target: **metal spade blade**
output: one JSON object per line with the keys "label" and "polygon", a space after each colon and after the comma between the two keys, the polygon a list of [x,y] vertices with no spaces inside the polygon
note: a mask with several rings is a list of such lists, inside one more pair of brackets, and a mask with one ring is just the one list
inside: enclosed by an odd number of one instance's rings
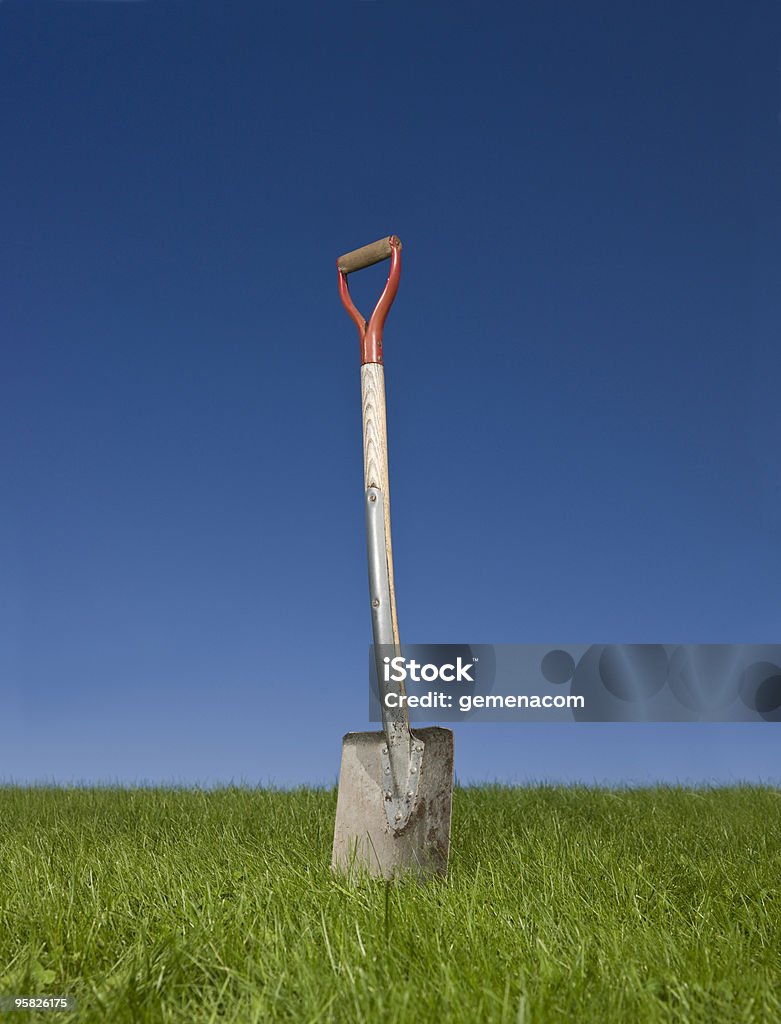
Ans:
{"label": "metal spade blade", "polygon": [[424,749],[420,767],[416,798],[406,825],[399,831],[391,827],[385,809],[389,794],[383,754],[387,742],[385,732],[364,732],[348,733],[343,740],[332,862],[333,868],[356,879],[366,875],[388,879],[412,873],[422,879],[434,874],[446,876],[449,852],[454,754],[453,732],[444,728],[431,727],[415,730],[411,742],[422,742]]}

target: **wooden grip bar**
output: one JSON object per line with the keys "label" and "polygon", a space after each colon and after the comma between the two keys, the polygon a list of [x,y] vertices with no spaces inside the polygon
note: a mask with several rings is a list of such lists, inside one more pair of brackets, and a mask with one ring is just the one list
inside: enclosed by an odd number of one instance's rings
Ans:
{"label": "wooden grip bar", "polygon": [[338,258],[337,263],[338,270],[345,275],[375,264],[391,257],[392,249],[392,244],[401,249],[401,241],[396,236],[391,235],[350,252]]}

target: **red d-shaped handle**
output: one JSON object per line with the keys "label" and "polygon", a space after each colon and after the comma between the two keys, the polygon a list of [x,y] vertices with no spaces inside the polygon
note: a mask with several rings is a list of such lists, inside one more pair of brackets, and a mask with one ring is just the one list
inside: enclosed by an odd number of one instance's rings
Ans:
{"label": "red d-shaped handle", "polygon": [[[401,241],[397,236],[392,235],[340,257],[337,261],[340,297],[348,313],[358,327],[361,351],[361,364],[383,362],[382,337],[386,317],[398,291],[401,269]],[[391,260],[389,275],[382,293],[368,321],[360,313],[353,302],[349,292],[347,277],[349,273],[370,266],[387,258]]]}

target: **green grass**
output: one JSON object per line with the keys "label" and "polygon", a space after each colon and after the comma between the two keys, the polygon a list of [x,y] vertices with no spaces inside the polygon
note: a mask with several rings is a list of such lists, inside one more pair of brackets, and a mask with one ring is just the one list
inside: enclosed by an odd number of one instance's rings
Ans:
{"label": "green grass", "polygon": [[[781,1021],[781,792],[772,788],[605,790],[581,788],[465,788],[455,794],[450,878],[427,886],[376,882],[351,890],[332,876],[328,867],[335,800],[333,791],[0,788],[0,993],[71,993],[81,1002],[76,1015],[50,1013],[35,1019],[89,1022],[411,1022],[600,1022],[766,1022]],[[17,1011],[0,1019],[21,1022],[30,1016]]]}

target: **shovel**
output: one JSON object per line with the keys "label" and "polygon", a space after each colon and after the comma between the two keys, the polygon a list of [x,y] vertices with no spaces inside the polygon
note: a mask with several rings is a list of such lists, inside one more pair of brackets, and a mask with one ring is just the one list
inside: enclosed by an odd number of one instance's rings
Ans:
{"label": "shovel", "polygon": [[[383,732],[346,733],[343,742],[332,860],[333,869],[345,874],[378,876],[388,879],[411,873],[422,879],[435,874],[446,875],[449,849],[454,756],[453,731],[435,727],[410,731],[403,683],[386,682],[383,657],[400,651],[391,546],[386,415],[382,339],[384,323],[398,289],[401,267],[401,241],[392,235],[340,257],[337,261],[340,295],[345,308],[357,326],[360,340],[364,473],[370,605],[379,695],[382,708]],[[368,322],[351,301],[347,278],[350,273],[391,258],[388,281]]]}

